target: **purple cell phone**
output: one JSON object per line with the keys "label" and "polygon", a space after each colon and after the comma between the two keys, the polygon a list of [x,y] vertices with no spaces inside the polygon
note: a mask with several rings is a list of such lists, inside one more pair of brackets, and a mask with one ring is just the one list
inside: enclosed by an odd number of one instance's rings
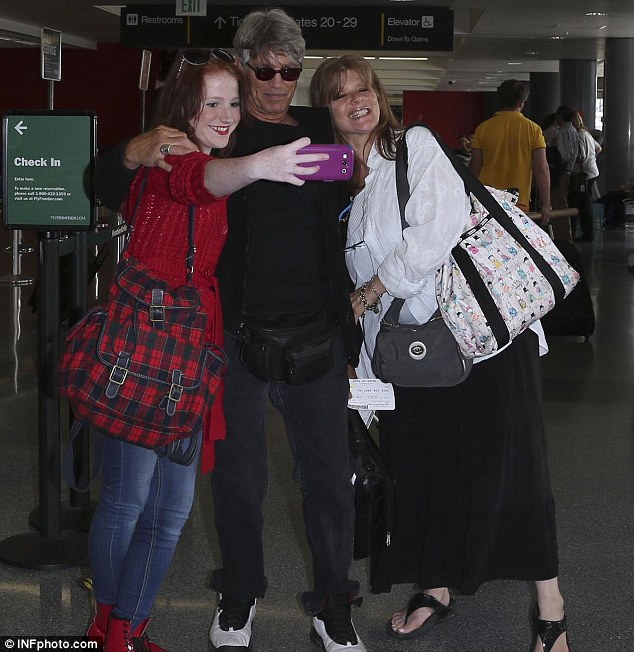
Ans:
{"label": "purple cell phone", "polygon": [[299,164],[305,167],[319,166],[319,171],[311,175],[296,175],[300,178],[310,181],[339,181],[349,179],[352,175],[354,164],[354,155],[352,147],[347,145],[335,144],[311,144],[298,150],[297,154],[324,153],[328,154],[330,158],[328,160]]}

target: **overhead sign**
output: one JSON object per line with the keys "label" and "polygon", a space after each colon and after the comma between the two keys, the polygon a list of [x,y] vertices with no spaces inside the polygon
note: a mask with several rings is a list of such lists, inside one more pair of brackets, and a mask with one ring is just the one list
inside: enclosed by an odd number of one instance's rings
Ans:
{"label": "overhead sign", "polygon": [[177,16],[206,16],[207,12],[207,0],[176,0],[176,10],[175,12]]}
{"label": "overhead sign", "polygon": [[[284,8],[301,28],[308,49],[426,51],[453,51],[453,11],[449,9],[423,6],[409,7],[343,6],[294,6]],[[121,9],[121,43],[126,46],[147,47],[232,47],[233,37],[242,19],[253,10],[252,6],[212,5],[205,16],[177,15],[173,6],[157,5],[129,5]]]}
{"label": "overhead sign", "polygon": [[60,112],[56,111],[24,112],[10,111],[3,116],[3,225],[9,228],[52,230],[68,229],[77,230],[91,228],[94,224],[94,200],[92,184],[92,175],[95,160],[96,118],[94,112]]}
{"label": "overhead sign", "polygon": [[61,32],[42,27],[41,40],[41,76],[43,80],[61,81]]}

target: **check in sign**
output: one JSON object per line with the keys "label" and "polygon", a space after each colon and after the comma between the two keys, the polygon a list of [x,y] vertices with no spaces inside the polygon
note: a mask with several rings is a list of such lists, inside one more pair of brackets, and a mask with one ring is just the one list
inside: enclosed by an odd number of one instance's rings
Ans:
{"label": "check in sign", "polygon": [[91,111],[69,113],[52,111],[19,113],[11,111],[3,116],[3,224],[9,228],[29,228],[41,230],[79,230],[94,227],[94,196],[92,183],[95,155],[96,116]]}

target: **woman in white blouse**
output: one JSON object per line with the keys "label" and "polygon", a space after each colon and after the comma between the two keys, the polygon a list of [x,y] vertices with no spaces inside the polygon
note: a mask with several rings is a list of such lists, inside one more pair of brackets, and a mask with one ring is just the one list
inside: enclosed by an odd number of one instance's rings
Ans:
{"label": "woman in white blouse", "polygon": [[[390,591],[393,583],[413,583],[421,587],[405,608],[393,614],[387,624],[387,635],[398,638],[417,637],[453,615],[455,604],[449,589],[472,595],[484,581],[496,578],[534,580],[537,591],[534,652],[569,652],[563,603],[557,581],[558,564],[554,509],[547,465],[539,363],[540,343],[546,348],[539,323],[514,340],[505,350],[476,365],[465,382],[450,388],[395,388],[396,410],[379,412],[381,451],[396,480],[395,512],[390,544],[374,552],[371,582],[373,592]],[[373,377],[370,363],[380,320],[395,296],[406,299],[400,320],[424,324],[436,309],[435,273],[458,240],[468,220],[470,205],[460,178],[428,129],[418,127],[408,131],[410,197],[405,214],[409,227],[402,231],[395,186],[395,144],[401,130],[389,107],[386,94],[370,64],[360,56],[348,55],[325,60],[314,74],[310,88],[312,106],[329,106],[337,137],[355,150],[355,172],[351,184],[353,200],[348,223],[346,261],[356,289],[350,296],[356,316],[363,320],[364,342],[358,376]]]}

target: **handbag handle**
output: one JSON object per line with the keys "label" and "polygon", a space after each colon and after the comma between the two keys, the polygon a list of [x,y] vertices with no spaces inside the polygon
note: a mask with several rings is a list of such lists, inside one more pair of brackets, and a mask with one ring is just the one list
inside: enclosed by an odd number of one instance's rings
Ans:
{"label": "handbag handle", "polygon": [[[196,249],[194,240],[195,232],[195,207],[189,204],[188,211],[188,248],[185,260],[186,272],[186,279],[189,284],[193,278],[194,266],[194,261]],[[121,253],[122,257],[125,254],[130,241],[134,233],[134,224],[136,220],[142,197],[146,186],[149,170],[145,168],[138,193],[128,227],[128,231],[124,247]]]}
{"label": "handbag handle", "polygon": [[[552,287],[556,303],[565,297],[565,289],[562,282],[552,267],[527,239],[504,209],[468,167],[463,164],[443,142],[435,132],[422,122],[416,122],[408,127],[401,135],[397,143],[396,156],[396,175],[397,193],[403,228],[409,225],[405,219],[405,206],[410,195],[409,183],[407,178],[408,160],[408,152],[406,138],[406,132],[415,127],[425,127],[433,136],[463,182],[467,194],[471,193],[481,204],[506,230],[530,255],[534,263]],[[461,248],[456,245],[452,250],[452,254],[459,264],[469,255]],[[472,229],[468,229],[460,238],[464,238]]]}

